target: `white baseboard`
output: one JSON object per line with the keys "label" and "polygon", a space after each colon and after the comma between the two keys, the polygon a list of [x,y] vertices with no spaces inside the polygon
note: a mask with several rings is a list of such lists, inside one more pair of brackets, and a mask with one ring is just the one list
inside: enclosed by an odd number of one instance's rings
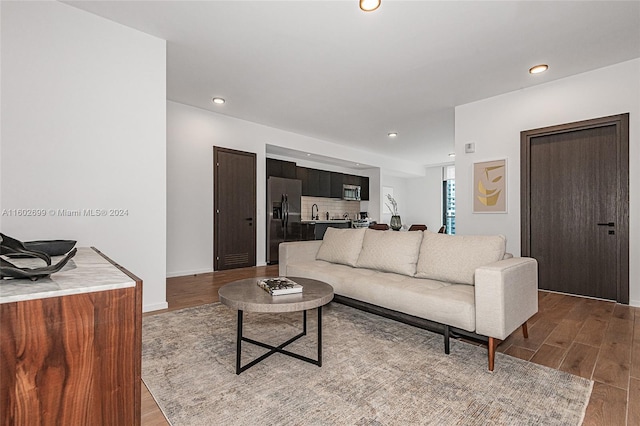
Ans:
{"label": "white baseboard", "polygon": [[[552,290],[538,289],[539,291],[553,293],[570,296],[575,297],[587,298],[588,299],[599,300],[607,302],[616,302],[613,300],[605,299],[594,297],[582,295],[577,295],[568,293],[553,291]],[[629,302],[629,306],[636,307],[640,307],[640,300],[630,300]]]}
{"label": "white baseboard", "polygon": [[166,276],[170,278],[193,275],[213,272],[213,269],[212,269],[206,268],[208,269],[190,270],[186,271],[168,272]]}
{"label": "white baseboard", "polygon": [[[207,273],[211,273],[215,271],[212,269],[207,268],[207,269],[192,270],[173,272],[167,272],[166,278],[170,278],[179,277],[193,275]],[[256,266],[267,266],[266,262],[258,262],[257,261]]]}
{"label": "white baseboard", "polygon": [[164,303],[159,303],[148,305],[144,305],[143,308],[143,312],[149,312],[158,310],[167,309],[168,307],[168,303],[166,302],[162,302]]}

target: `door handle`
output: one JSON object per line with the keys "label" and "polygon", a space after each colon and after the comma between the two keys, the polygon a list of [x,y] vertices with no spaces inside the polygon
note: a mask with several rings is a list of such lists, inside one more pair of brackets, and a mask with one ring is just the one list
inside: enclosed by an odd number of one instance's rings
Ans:
{"label": "door handle", "polygon": [[285,205],[285,223],[288,224],[289,214],[289,207],[288,198],[288,194],[286,194],[284,195]]}
{"label": "door handle", "polygon": [[613,222],[609,222],[605,223],[597,223],[598,226],[603,226],[614,227],[615,225],[615,223]]}

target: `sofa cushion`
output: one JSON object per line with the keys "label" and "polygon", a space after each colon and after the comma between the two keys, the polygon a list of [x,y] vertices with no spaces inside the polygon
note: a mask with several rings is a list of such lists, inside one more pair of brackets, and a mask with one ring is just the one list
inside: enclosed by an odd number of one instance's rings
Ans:
{"label": "sofa cushion", "polygon": [[474,300],[474,287],[467,285],[458,285],[432,280],[413,278],[397,274],[376,271],[371,269],[350,267],[316,260],[292,264],[288,268],[288,272],[291,277],[301,276],[326,282],[332,286],[335,294],[411,315],[450,325],[469,331],[474,331],[476,314]]}
{"label": "sofa cushion", "polygon": [[329,227],[324,235],[322,243],[316,255],[316,259],[334,263],[342,264],[351,266],[355,266],[361,251],[366,228],[350,229],[342,229]]}
{"label": "sofa cushion", "polygon": [[360,255],[357,261],[356,266],[360,268],[367,268],[382,271],[396,273],[409,276],[414,276],[416,272],[416,263],[418,259],[419,252],[423,231],[401,232],[366,229]]}
{"label": "sofa cushion", "polygon": [[489,236],[460,236],[431,233],[425,233],[421,244],[419,257],[416,268],[416,277],[473,285],[475,278],[475,269],[482,266],[501,260],[505,254],[506,240],[503,235]]}

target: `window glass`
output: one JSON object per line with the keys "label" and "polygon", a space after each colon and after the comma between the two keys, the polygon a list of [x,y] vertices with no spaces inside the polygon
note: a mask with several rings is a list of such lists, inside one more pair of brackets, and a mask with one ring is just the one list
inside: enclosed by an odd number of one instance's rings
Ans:
{"label": "window glass", "polygon": [[446,227],[446,234],[455,234],[455,166],[446,166],[444,171],[443,192],[443,223]]}

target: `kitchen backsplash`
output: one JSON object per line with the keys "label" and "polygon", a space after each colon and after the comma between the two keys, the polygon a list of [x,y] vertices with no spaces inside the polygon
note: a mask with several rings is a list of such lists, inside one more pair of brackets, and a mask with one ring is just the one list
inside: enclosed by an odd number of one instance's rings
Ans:
{"label": "kitchen backsplash", "polygon": [[312,220],[311,213],[312,207],[314,203],[318,205],[318,214],[319,220],[326,220],[326,212],[329,212],[330,218],[343,218],[345,213],[348,213],[350,221],[359,218],[360,206],[360,201],[348,201],[337,198],[329,198],[302,196],[301,199],[301,220]]}

